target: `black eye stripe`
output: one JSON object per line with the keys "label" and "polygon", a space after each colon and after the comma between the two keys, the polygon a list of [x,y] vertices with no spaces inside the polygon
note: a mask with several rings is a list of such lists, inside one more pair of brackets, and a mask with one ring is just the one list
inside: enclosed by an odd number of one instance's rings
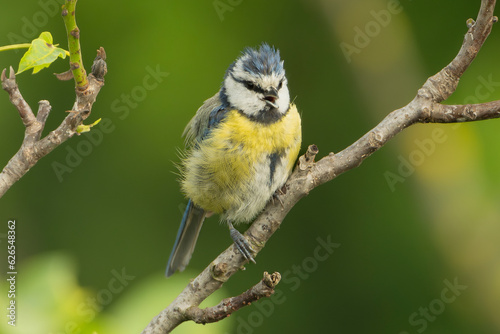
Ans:
{"label": "black eye stripe", "polygon": [[237,78],[231,73],[231,77],[237,82],[242,84],[248,89],[254,91],[258,93],[264,93],[264,90],[253,82],[252,81],[239,79]]}
{"label": "black eye stripe", "polygon": [[255,85],[253,82],[249,81],[243,81],[243,83],[247,89],[254,90],[256,86]]}

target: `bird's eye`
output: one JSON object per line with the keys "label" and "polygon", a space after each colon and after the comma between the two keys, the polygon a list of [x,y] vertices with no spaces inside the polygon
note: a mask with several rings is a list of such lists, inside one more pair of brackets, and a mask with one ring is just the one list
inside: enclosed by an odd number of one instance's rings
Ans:
{"label": "bird's eye", "polygon": [[279,83],[278,87],[277,85],[277,90],[280,90],[282,88],[283,82],[285,80],[281,80]]}
{"label": "bird's eye", "polygon": [[244,81],[244,84],[246,88],[250,90],[254,90],[255,88],[255,84],[253,82],[249,81]]}

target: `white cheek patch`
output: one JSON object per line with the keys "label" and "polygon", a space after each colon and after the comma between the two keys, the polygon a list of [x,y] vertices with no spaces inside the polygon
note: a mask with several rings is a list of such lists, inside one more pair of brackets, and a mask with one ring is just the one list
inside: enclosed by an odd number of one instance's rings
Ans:
{"label": "white cheek patch", "polygon": [[257,115],[259,111],[265,107],[266,103],[258,96],[259,94],[253,91],[249,90],[240,83],[235,81],[231,76],[227,76],[225,80],[225,84],[226,94],[229,104],[239,110],[243,111],[247,114],[251,116]]}
{"label": "white cheek patch", "polygon": [[278,98],[275,102],[277,106],[277,110],[280,114],[284,114],[289,110],[290,98],[286,79],[283,75],[278,76],[275,74],[263,76],[259,75],[254,77],[242,69],[240,60],[234,66],[231,74],[226,76],[224,83],[225,91],[229,104],[233,107],[242,111],[249,116],[258,116],[261,111],[265,110],[269,110],[270,106],[265,102],[263,94],[247,88],[241,81],[248,81],[256,83],[263,91],[270,90],[279,86],[282,81],[282,86],[278,92]]}
{"label": "white cheek patch", "polygon": [[276,102],[277,102],[279,112],[283,114],[284,113],[289,109],[290,101],[289,91],[286,82],[284,82],[282,87],[279,91],[279,97]]}

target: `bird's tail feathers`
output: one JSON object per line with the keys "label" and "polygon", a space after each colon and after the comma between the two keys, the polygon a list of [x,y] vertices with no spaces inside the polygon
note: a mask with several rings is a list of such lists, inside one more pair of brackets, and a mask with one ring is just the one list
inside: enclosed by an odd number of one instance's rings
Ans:
{"label": "bird's tail feathers", "polygon": [[184,213],[181,224],[179,228],[175,243],[167,265],[166,273],[164,274],[168,277],[172,275],[176,270],[183,271],[188,264],[190,260],[195,247],[196,242],[204,220],[206,216],[206,212],[202,209],[197,207],[189,200],[188,205]]}

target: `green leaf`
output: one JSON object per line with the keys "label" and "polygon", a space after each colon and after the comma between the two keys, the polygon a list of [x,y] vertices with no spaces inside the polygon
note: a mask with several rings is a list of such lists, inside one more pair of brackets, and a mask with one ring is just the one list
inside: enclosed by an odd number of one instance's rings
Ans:
{"label": "green leaf", "polygon": [[76,132],[79,134],[87,132],[89,132],[92,127],[98,124],[101,120],[101,118],[100,118],[93,123],[88,125],[86,125],[82,124],[77,127]]}
{"label": "green leaf", "polygon": [[50,32],[42,32],[38,38],[43,40],[50,44],[53,44],[53,38]]}
{"label": "green leaf", "polygon": [[18,74],[29,69],[33,68],[33,75],[42,69],[47,67],[59,57],[64,59],[67,55],[67,51],[54,45],[52,35],[48,32],[42,32],[38,38],[32,41],[31,45],[20,61],[17,73]]}

